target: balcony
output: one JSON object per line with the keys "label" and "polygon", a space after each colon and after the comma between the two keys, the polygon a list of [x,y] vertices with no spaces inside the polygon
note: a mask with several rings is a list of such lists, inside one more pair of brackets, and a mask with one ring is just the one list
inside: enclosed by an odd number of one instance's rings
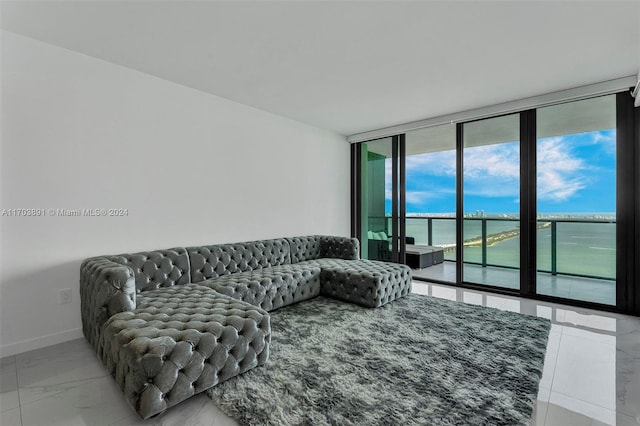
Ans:
{"label": "balcony", "polygon": [[[588,218],[539,218],[537,226],[537,293],[546,295],[605,304],[615,305],[616,293],[615,271],[616,265],[616,251],[615,220],[602,217]],[[519,244],[519,219],[506,217],[464,217],[464,254],[463,279],[467,282],[513,289],[519,288],[520,249]],[[455,282],[456,278],[455,218],[431,216],[407,216],[407,236],[415,238],[415,245],[439,246],[444,248],[445,261],[441,264],[414,271],[414,276],[438,281]]]}

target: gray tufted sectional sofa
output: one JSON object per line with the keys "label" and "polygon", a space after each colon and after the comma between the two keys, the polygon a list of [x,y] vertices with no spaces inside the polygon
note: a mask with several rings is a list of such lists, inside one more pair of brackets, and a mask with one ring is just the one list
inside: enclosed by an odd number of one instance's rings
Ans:
{"label": "gray tufted sectional sofa", "polygon": [[83,332],[122,389],[129,404],[144,418],[149,418],[186,399],[232,377],[264,364],[268,358],[271,335],[269,311],[322,295],[373,308],[381,306],[411,292],[411,270],[403,265],[364,260],[360,260],[358,239],[322,236],[308,236],[241,243],[169,249],[86,259],[81,265],[80,286]]}

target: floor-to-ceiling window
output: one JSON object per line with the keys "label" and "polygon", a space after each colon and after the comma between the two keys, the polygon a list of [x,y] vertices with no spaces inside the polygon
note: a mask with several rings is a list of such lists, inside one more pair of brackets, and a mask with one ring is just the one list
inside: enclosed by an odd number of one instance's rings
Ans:
{"label": "floor-to-ceiling window", "polygon": [[516,289],[520,286],[518,275],[520,264],[520,143],[519,136],[520,126],[519,113],[463,124],[463,257],[464,263],[462,279],[467,282]]}
{"label": "floor-to-ceiling window", "polygon": [[616,102],[615,94],[537,109],[536,173],[537,213],[537,290],[539,294],[612,305],[616,303]]}
{"label": "floor-to-ceiling window", "polygon": [[[362,224],[359,228],[364,258],[405,262],[415,268],[413,277],[465,286],[481,286],[533,297],[548,298],[590,306],[612,307],[630,312],[639,312],[639,288],[635,275],[640,183],[638,168],[638,116],[627,93],[621,92],[490,117],[422,128],[391,137],[359,144],[352,152],[362,154],[358,167],[363,191],[353,199],[360,203]],[[414,260],[424,253],[441,249],[444,261],[430,265]],[[406,141],[402,152],[394,147],[394,140]]]}
{"label": "floor-to-ceiling window", "polygon": [[[406,234],[407,238],[406,257],[410,265],[422,266],[414,269],[414,276],[445,282],[456,282],[456,133],[456,127],[452,123],[406,132]],[[420,256],[425,260],[421,263],[416,261]]]}

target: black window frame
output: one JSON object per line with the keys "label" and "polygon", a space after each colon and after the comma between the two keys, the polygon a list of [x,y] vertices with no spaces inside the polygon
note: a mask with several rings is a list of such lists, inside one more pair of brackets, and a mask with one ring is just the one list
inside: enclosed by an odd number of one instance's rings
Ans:
{"label": "black window frame", "polygon": [[[617,148],[616,171],[616,306],[541,294],[536,293],[537,260],[536,255],[537,198],[536,193],[536,108],[520,111],[520,200],[521,204],[520,221],[521,230],[520,241],[520,287],[515,290],[495,286],[465,282],[463,275],[463,250],[456,250],[456,282],[429,280],[419,277],[413,277],[419,281],[427,281],[462,288],[480,290],[581,307],[640,316],[640,108],[634,106],[629,90],[616,93],[616,144]],[[393,239],[393,260],[405,264],[406,208],[405,133],[393,135],[393,189],[393,219],[394,234],[399,237]],[[351,144],[351,236],[359,239],[362,228],[361,217],[361,144],[372,141],[365,141]],[[463,146],[464,124],[477,120],[456,123],[456,246],[463,247]]]}

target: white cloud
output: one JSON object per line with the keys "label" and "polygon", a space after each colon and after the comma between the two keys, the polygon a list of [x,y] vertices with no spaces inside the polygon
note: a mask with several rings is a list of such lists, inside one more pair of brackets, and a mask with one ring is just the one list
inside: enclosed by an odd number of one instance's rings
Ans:
{"label": "white cloud", "polygon": [[497,144],[466,148],[464,152],[464,180],[465,194],[486,197],[518,197],[520,192],[519,183],[520,167],[518,143],[510,143],[506,144]]}
{"label": "white cloud", "polygon": [[406,191],[406,202],[409,204],[425,204],[429,200],[433,198],[433,194],[429,192],[425,191]]}
{"label": "white cloud", "polygon": [[538,141],[537,154],[537,188],[538,198],[542,200],[557,201],[565,201],[573,196],[579,191],[585,188],[587,183],[587,179],[582,173],[585,168],[584,163],[581,159],[572,156],[569,146],[564,142],[562,137],[545,138]]}
{"label": "white cloud", "polygon": [[[455,151],[445,151],[441,152],[411,155],[406,157],[406,171],[407,179],[420,179],[420,175],[455,176],[456,172],[456,156]],[[429,190],[407,190],[406,195],[406,200],[408,204],[424,205],[428,202],[438,198],[447,197],[453,195],[455,198],[455,187],[451,188],[443,188],[435,186],[438,183],[433,181],[429,183]],[[391,190],[392,166],[391,159],[387,159],[385,163],[385,198],[390,200],[392,195]]]}
{"label": "white cloud", "polygon": [[412,204],[423,205],[431,201],[444,198],[453,197],[455,198],[455,188],[450,189],[434,186],[428,190],[407,190],[406,195],[406,200],[407,204]]}
{"label": "white cloud", "polygon": [[515,179],[519,179],[520,170],[519,147],[519,143],[510,143],[506,144],[499,144],[489,145],[467,148],[464,151],[464,175],[465,179],[483,178],[490,177],[497,177],[510,180]]}
{"label": "white cloud", "polygon": [[406,164],[407,176],[412,172],[420,172],[443,176],[455,176],[456,172],[456,155],[454,150],[449,151],[443,151],[431,153],[420,154],[408,156],[406,159]]}
{"label": "white cloud", "polygon": [[611,155],[615,155],[616,149],[616,134],[615,130],[613,131],[609,130],[605,131],[594,132],[592,140],[593,144],[600,144],[607,153]]}
{"label": "white cloud", "polygon": [[[520,170],[519,143],[508,143],[469,148],[465,149],[464,170],[466,193],[475,195],[500,197],[509,196],[515,196],[519,195]],[[572,154],[571,148],[561,136],[539,140],[537,144],[537,191],[538,199],[549,201],[566,201],[586,187],[587,179],[584,175],[585,166],[583,161]]]}
{"label": "white cloud", "polygon": [[[488,145],[466,148],[464,152],[464,164],[465,194],[489,197],[519,197],[520,163],[519,143],[515,143]],[[552,137],[539,140],[537,146],[537,192],[539,200],[554,201],[566,201],[587,186],[588,178],[585,174],[587,167],[581,159],[574,156],[569,145],[563,137]],[[456,158],[455,151],[438,152],[408,156],[406,160],[407,178],[419,179],[418,175],[456,176]],[[424,203],[431,199],[443,195],[444,191],[438,191],[435,185],[432,191],[407,191],[407,202],[414,204]],[[387,199],[391,199],[391,181],[392,171],[390,158],[385,163],[385,190]],[[615,135],[594,133],[594,143],[615,143]]]}

